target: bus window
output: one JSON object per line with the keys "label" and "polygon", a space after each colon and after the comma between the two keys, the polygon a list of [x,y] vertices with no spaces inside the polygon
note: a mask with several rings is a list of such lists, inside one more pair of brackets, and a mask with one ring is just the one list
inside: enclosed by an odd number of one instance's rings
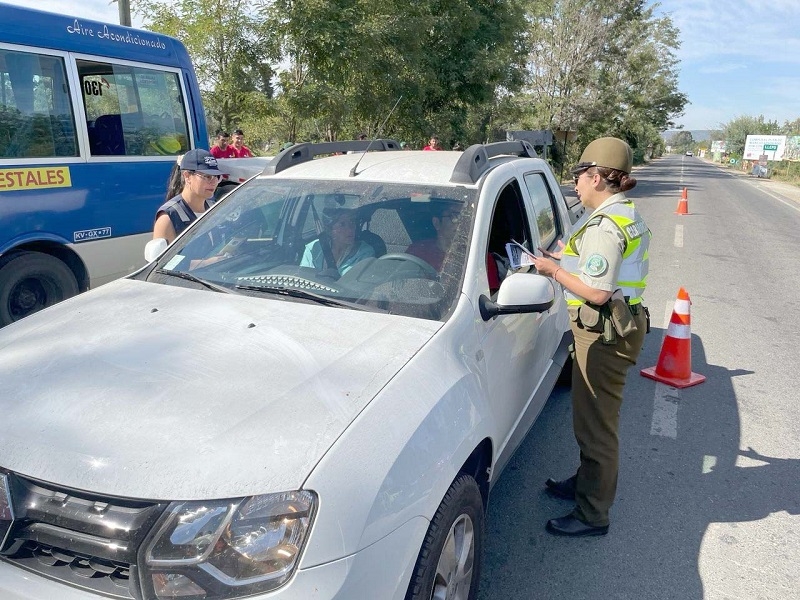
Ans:
{"label": "bus window", "polygon": [[207,148],[208,138],[200,91],[189,53],[179,40],[155,32],[15,6],[0,1],[3,23],[14,25],[0,28],[0,328],[80,292],[129,274],[144,264],[143,249],[152,236],[155,214],[166,199],[167,185],[176,157],[197,146]]}
{"label": "bus window", "polygon": [[0,49],[0,155],[4,158],[25,158],[70,157],[78,156],[78,147],[74,117],[66,80],[64,60],[58,57]]}
{"label": "bus window", "polygon": [[132,156],[175,155],[185,152],[190,148],[187,133],[187,119],[177,73],[132,66],[94,61],[76,60],[84,102],[90,145],[91,156],[109,156],[113,155]]}

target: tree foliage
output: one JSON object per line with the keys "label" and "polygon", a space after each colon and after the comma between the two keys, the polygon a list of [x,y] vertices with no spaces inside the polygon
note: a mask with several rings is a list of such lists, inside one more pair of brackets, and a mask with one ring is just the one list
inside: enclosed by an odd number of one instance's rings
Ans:
{"label": "tree foliage", "polygon": [[[500,88],[516,85],[521,79],[521,48],[519,42],[523,21],[521,8],[517,1],[480,0],[398,1],[358,0],[277,0],[264,12],[289,67],[280,75],[280,89],[297,115],[305,115],[315,123],[310,135],[331,139],[361,132],[374,133],[398,99],[403,97],[386,127],[400,137],[422,140],[435,132],[445,138],[449,135],[465,135],[470,108],[491,104]],[[292,135],[303,134],[293,126]]]}
{"label": "tree foliage", "polygon": [[131,0],[147,26],[182,39],[195,62],[210,120],[226,128],[239,123],[257,145],[287,141],[349,138],[363,132],[372,137],[386,121],[382,134],[418,145],[435,133],[447,144],[457,140],[463,145],[505,137],[505,129],[570,129],[579,133],[575,151],[598,135],[616,135],[627,139],[639,156],[660,141],[659,133],[681,114],[687,99],[677,88],[678,33],[668,17],[657,17],[646,0],[202,0]]}
{"label": "tree foliage", "polygon": [[695,143],[692,133],[689,131],[680,131],[672,137],[670,144],[674,149],[681,153],[692,150],[694,149]]}
{"label": "tree foliage", "polygon": [[[627,140],[639,160],[661,142],[659,132],[667,128],[682,112],[688,98],[677,89],[677,62],[675,52],[679,46],[678,33],[668,17],[655,17],[654,9],[643,0],[538,0],[529,14],[531,46],[528,64],[528,80],[519,101],[531,107],[522,126],[578,131],[578,144],[572,146],[575,154],[592,139],[602,135],[614,135]],[[573,154],[565,159],[574,160],[577,156]]]}
{"label": "tree foliage", "polygon": [[764,116],[760,114],[758,117],[748,116],[743,116],[737,117],[722,126],[722,134],[726,142],[726,151],[732,156],[740,158],[744,155],[745,143],[748,135],[778,135],[782,134],[781,128],[776,121],[765,121]]}
{"label": "tree foliage", "polygon": [[264,23],[254,11],[266,0],[174,0],[131,0],[133,11],[142,17],[145,27],[179,38],[186,46],[192,59],[201,88],[206,111],[212,130],[218,127],[229,129],[238,124],[248,113],[253,97],[264,96],[268,98],[272,95],[273,62],[279,58],[272,44]]}

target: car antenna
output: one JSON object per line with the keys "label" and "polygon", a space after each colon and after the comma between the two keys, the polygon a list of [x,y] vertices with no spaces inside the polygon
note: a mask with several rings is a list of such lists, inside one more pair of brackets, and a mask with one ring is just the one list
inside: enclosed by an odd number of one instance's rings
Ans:
{"label": "car antenna", "polygon": [[351,177],[355,177],[357,174],[357,168],[363,158],[375,142],[379,137],[389,119],[398,105],[402,98],[402,95],[400,95],[384,121],[381,125],[376,132],[375,136],[370,142],[367,147],[351,170],[349,174]]}

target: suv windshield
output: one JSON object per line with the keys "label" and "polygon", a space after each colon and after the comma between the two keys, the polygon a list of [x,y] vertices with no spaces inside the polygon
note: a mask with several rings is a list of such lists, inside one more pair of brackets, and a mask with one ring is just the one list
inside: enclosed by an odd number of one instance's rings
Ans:
{"label": "suv windshield", "polygon": [[461,288],[477,190],[456,186],[439,186],[369,182],[284,179],[271,177],[251,180],[232,193],[173,244],[147,276],[147,280],[170,285],[215,286],[245,294],[321,303],[436,320],[441,320],[452,310]]}

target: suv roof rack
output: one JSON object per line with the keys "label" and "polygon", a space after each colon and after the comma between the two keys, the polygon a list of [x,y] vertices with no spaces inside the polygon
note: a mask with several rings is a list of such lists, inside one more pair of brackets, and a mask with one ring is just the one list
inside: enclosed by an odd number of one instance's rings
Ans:
{"label": "suv roof rack", "polygon": [[517,140],[472,145],[467,148],[459,159],[453,171],[450,182],[459,184],[474,184],[489,167],[489,159],[501,155],[513,155],[532,158],[538,158],[537,153],[531,144],[524,140]]}
{"label": "suv roof rack", "polygon": [[382,151],[401,150],[399,142],[389,139],[376,139],[374,140],[351,140],[315,143],[298,143],[278,153],[265,167],[263,174],[273,175],[294,166],[311,160],[317,155],[352,152],[365,152],[368,147],[370,151]]}

